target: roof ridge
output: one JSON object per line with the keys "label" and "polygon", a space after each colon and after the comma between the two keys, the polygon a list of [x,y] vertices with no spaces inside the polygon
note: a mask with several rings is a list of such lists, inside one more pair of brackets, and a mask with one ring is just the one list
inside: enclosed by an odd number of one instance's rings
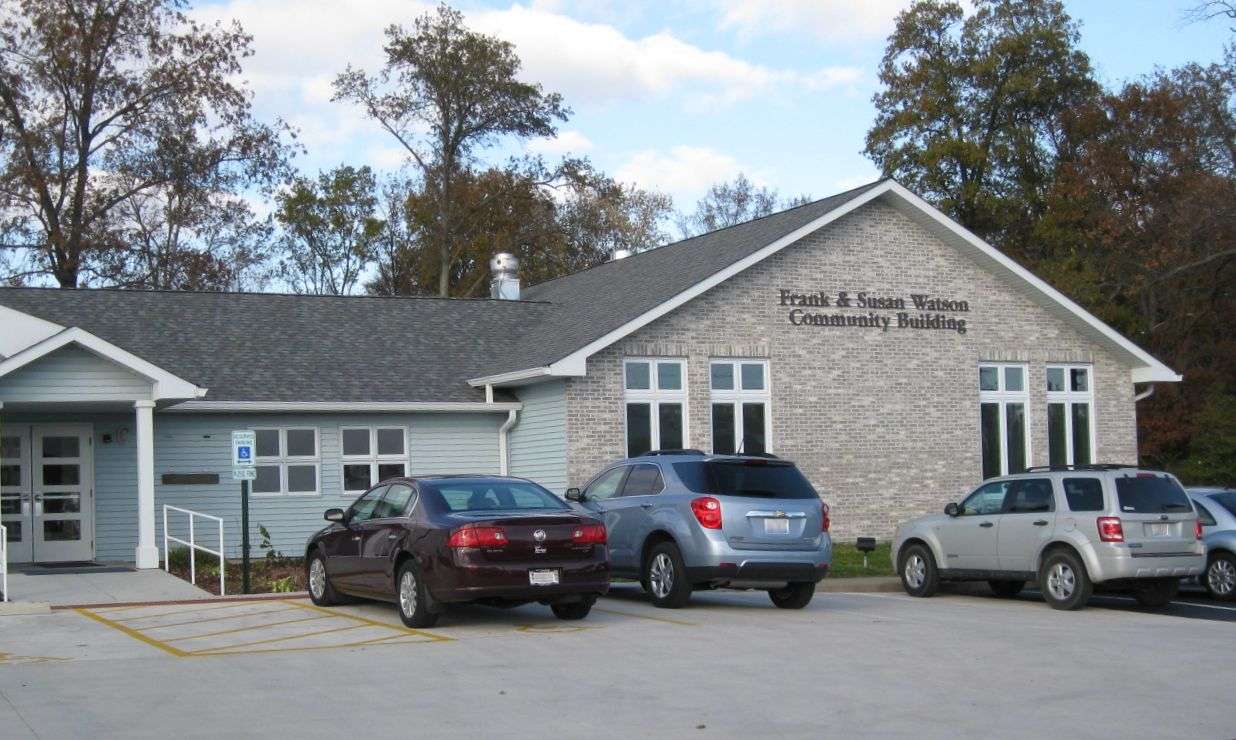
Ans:
{"label": "roof ridge", "polygon": [[[893,178],[889,177],[881,177],[876,180],[827,196],[781,210],[715,229],[634,253],[622,259],[627,260],[669,248],[683,245],[694,240],[720,233],[725,231],[789,213],[793,211],[811,206],[861,190],[875,186]],[[574,272],[548,279],[537,283],[530,284],[524,289],[531,289],[587,272],[601,266],[614,263],[618,261],[610,259]]]}
{"label": "roof ridge", "polygon": [[552,301],[524,299],[504,299],[489,297],[468,297],[417,295],[347,294],[332,294],[250,291],[236,291],[230,290],[220,291],[98,287],[67,288],[51,286],[0,286],[0,294],[6,291],[22,291],[56,293],[109,293],[134,295],[167,294],[189,296],[225,296],[293,298],[349,299],[398,300],[415,300],[483,303],[484,302],[538,305],[552,305]]}

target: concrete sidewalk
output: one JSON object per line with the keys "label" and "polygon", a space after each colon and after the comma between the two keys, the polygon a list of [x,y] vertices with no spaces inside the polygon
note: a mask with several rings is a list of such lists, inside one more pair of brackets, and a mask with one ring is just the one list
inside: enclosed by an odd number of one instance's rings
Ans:
{"label": "concrete sidewalk", "polygon": [[0,613],[29,613],[33,605],[54,606],[62,605],[179,600],[211,598],[212,594],[162,570],[153,569],[122,572],[75,573],[27,573],[11,572],[8,577],[11,606],[0,607]]}

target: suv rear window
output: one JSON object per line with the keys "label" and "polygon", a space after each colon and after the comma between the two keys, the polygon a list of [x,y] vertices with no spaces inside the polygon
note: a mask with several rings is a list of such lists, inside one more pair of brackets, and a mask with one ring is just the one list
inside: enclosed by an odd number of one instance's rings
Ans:
{"label": "suv rear window", "polygon": [[1236,492],[1224,492],[1210,496],[1210,500],[1217,502],[1221,506],[1234,516],[1236,516]]}
{"label": "suv rear window", "polygon": [[1173,480],[1163,475],[1139,474],[1135,477],[1121,476],[1116,478],[1116,487],[1121,511],[1128,513],[1157,513],[1183,511],[1193,511],[1184,489]]}
{"label": "suv rear window", "polygon": [[794,464],[783,462],[713,460],[673,463],[674,471],[690,491],[703,494],[792,499],[811,499],[819,496]]}

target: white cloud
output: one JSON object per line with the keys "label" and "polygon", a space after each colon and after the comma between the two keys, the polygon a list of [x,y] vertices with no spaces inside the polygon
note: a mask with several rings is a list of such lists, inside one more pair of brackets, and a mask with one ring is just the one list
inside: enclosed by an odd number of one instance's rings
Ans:
{"label": "white cloud", "polygon": [[887,35],[892,30],[896,15],[911,3],[907,0],[715,0],[722,11],[720,23],[722,28],[734,30],[746,36],[764,35],[773,32],[808,32],[819,38],[835,41],[863,41]]}
{"label": "white cloud", "polygon": [[577,130],[563,130],[558,133],[556,137],[549,138],[547,137],[532,139],[525,144],[526,151],[532,154],[537,154],[549,156],[559,156],[569,154],[580,155],[594,148],[594,144],[590,139]]}
{"label": "white cloud", "polygon": [[[683,145],[672,147],[668,151],[649,149],[637,152],[614,173],[617,180],[670,194],[680,206],[693,204],[712,184],[731,179],[744,169],[734,157],[710,148]],[[748,171],[748,175],[758,184],[765,182]]]}

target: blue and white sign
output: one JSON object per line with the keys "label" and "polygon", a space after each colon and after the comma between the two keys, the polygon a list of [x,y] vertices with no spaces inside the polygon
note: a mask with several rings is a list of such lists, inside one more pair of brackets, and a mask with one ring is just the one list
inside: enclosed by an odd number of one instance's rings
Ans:
{"label": "blue and white sign", "polygon": [[233,479],[240,480],[256,480],[256,472],[254,459],[256,443],[256,433],[251,430],[234,430],[232,434],[233,466]]}

